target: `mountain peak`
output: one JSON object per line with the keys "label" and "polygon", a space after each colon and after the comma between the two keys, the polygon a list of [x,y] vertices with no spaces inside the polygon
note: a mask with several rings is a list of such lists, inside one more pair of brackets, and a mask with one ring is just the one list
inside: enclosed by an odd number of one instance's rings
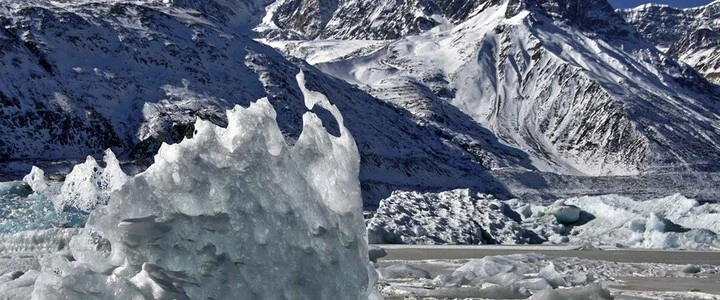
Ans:
{"label": "mountain peak", "polygon": [[514,16],[525,10],[542,14],[547,16],[555,20],[566,23],[577,27],[584,32],[594,33],[604,37],[627,37],[634,31],[606,0],[586,0],[582,1],[572,0],[509,0],[505,17],[509,18]]}
{"label": "mountain peak", "polygon": [[214,0],[206,1],[184,0],[165,0],[163,3],[179,7],[194,9],[202,13],[207,17],[216,18],[229,25],[249,29],[260,23],[264,12],[264,8],[268,1],[262,0]]}

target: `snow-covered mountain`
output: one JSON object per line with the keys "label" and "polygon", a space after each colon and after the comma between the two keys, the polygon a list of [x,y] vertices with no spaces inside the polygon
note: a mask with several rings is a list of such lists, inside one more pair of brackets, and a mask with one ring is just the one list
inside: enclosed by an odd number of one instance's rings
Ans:
{"label": "snow-covered mountain", "polygon": [[[198,116],[224,126],[224,110],[236,104],[244,105],[266,96],[277,111],[279,125],[290,142],[298,137],[302,114],[307,110],[295,76],[302,68],[308,88],[324,93],[340,109],[359,147],[362,164],[360,175],[365,199],[371,206],[397,189],[426,191],[467,188],[504,197],[544,185],[540,196],[558,195],[553,181],[585,191],[586,181],[574,178],[556,179],[552,173],[585,175],[649,173],[653,171],[715,170],[719,156],[716,88],[684,64],[679,64],[647,43],[602,0],[595,3],[542,0],[386,2],[385,14],[357,13],[359,7],[374,7],[370,1],[337,1],[337,8],[315,14],[288,13],[335,7],[330,2],[299,1],[295,10],[283,7],[292,1],[267,2],[258,0],[175,1],[5,1],[0,6],[2,48],[0,148],[4,176],[19,162],[78,160],[89,154],[99,156],[109,147],[122,159],[148,159],[162,142],[174,142],[193,134],[193,122]],[[255,41],[259,31],[269,37],[267,44],[312,63],[285,57],[271,47]],[[331,130],[336,127],[326,111],[315,108]],[[373,21],[355,29],[349,27],[362,16]],[[421,16],[436,23],[418,27],[412,24]],[[297,41],[278,40],[305,36],[322,39]],[[397,40],[357,40],[393,37]],[[327,37],[355,40],[320,40]]]}
{"label": "snow-covered mountain", "polygon": [[629,23],[635,26],[644,37],[656,45],[660,49],[692,66],[701,73],[709,80],[720,84],[720,1],[715,1],[707,5],[695,8],[681,9],[663,5],[644,5],[633,9],[619,10]]}
{"label": "snow-covered mountain", "polygon": [[[324,72],[359,86],[379,98],[392,102],[429,121],[447,116],[445,109],[450,105],[496,134],[502,142],[526,151],[537,169],[565,174],[596,175],[628,175],[671,170],[718,170],[720,123],[718,90],[690,67],[661,52],[650,44],[605,1],[510,0],[505,1],[474,1],[462,18],[450,18],[454,13],[418,13],[417,7],[450,7],[438,1],[426,1],[408,8],[396,5],[385,15],[373,12],[345,13],[338,8],[318,33],[308,36],[356,39],[404,36],[392,41],[351,41],[323,40],[266,42],[291,55],[308,59]],[[348,25],[335,30],[331,24],[349,22],[362,16],[371,16],[373,28],[405,28],[371,35],[347,35]],[[405,35],[418,31],[413,22],[389,15],[415,15],[417,20],[427,15],[437,16],[439,25],[417,35]],[[265,32],[271,27],[283,28],[276,10],[288,1],[280,1],[281,5],[271,6],[262,26],[256,31]],[[353,0],[339,3],[338,7],[362,7],[371,1]],[[301,26],[294,31],[307,32]]]}
{"label": "snow-covered mountain", "polygon": [[[266,96],[276,109],[280,126],[289,141],[296,139],[301,129],[301,116],[307,110],[295,76],[303,68],[308,87],[326,95],[342,112],[361,152],[362,166],[360,175],[366,199],[376,201],[398,188],[419,189],[471,187],[504,196],[509,193],[488,174],[488,169],[506,167],[534,169],[526,154],[519,150],[500,143],[492,133],[452,106],[440,103],[449,118],[432,122],[376,98],[344,81],[330,77],[302,61],[286,59],[274,49],[250,39],[250,30],[262,17],[262,1],[229,1],[13,1],[0,3],[0,17],[3,21],[0,84],[1,100],[0,145],[4,174],[11,163],[81,159],[88,155],[100,156],[106,148],[112,148],[120,159],[143,159],[152,156],[161,142],[175,142],[193,133],[193,121],[198,117],[223,125],[226,121],[224,111],[236,104],[244,105]],[[331,130],[336,127],[328,112],[315,108]],[[29,167],[20,170],[19,178],[30,171]]]}
{"label": "snow-covered mountain", "polygon": [[269,7],[263,30],[271,29],[274,34],[281,32],[287,33],[281,36],[291,36],[307,38],[338,39],[395,39],[406,35],[419,33],[443,24],[452,24],[464,21],[475,13],[478,9],[491,3],[496,4],[501,0],[411,0],[407,1],[385,0],[376,1],[354,0],[278,0]]}

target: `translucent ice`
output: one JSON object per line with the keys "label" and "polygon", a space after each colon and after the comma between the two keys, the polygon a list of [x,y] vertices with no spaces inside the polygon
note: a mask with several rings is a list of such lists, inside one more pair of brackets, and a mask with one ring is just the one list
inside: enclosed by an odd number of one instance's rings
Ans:
{"label": "translucent ice", "polygon": [[99,205],[103,205],[107,203],[112,193],[116,191],[128,180],[128,176],[123,172],[117,159],[112,151],[108,149],[105,152],[104,161],[106,165],[103,169],[91,155],[87,157],[85,163],[76,165],[73,169],[66,177],[62,185],[59,189],[55,188],[44,179],[44,172],[37,167],[33,167],[31,173],[27,175],[24,179],[36,193],[40,194],[52,200],[57,211],[79,210],[80,211],[89,212]]}
{"label": "translucent ice", "polygon": [[566,205],[563,200],[560,200],[550,207],[550,210],[556,219],[558,223],[563,224],[571,224],[577,222],[580,218],[581,209],[576,206],[570,205]]}
{"label": "translucent ice", "polygon": [[[54,208],[52,202],[42,195],[33,192],[25,182],[0,182],[0,233],[14,232],[28,230],[46,229],[54,227],[82,227],[86,220],[87,216],[82,214],[71,212],[57,212]],[[36,174],[41,174],[41,170],[37,169]]]}
{"label": "translucent ice", "polygon": [[[370,286],[367,246],[364,235],[358,175],[359,157],[354,141],[345,128],[337,109],[323,96],[302,88],[309,106],[320,105],[334,115],[340,127],[340,136],[336,137],[326,132],[317,116],[309,112],[303,116],[305,128],[293,147],[286,144],[275,120],[275,112],[267,100],[262,99],[246,108],[236,107],[227,113],[229,124],[224,129],[205,121],[197,121],[195,137],[174,145],[162,145],[151,168],[131,179],[117,192],[112,194],[107,206],[100,206],[92,212],[85,229],[69,243],[74,261],[60,256],[45,259],[33,293],[34,298],[81,298],[227,299],[229,294],[236,299],[367,299]],[[298,77],[299,86],[304,87],[302,72]]]}

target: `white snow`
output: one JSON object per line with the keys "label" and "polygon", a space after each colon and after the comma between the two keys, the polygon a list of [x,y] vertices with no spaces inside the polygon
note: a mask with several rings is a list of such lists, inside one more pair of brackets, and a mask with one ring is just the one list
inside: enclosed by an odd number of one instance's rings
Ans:
{"label": "white snow", "polygon": [[[324,72],[358,86],[379,98],[405,108],[424,121],[433,122],[436,116],[447,117],[441,104],[450,103],[483,127],[488,129],[502,142],[525,152],[535,168],[542,171],[574,175],[636,175],[663,168],[692,168],[713,163],[710,150],[701,153],[696,148],[717,149],[718,114],[712,107],[714,95],[702,96],[684,81],[703,83],[688,67],[665,55],[643,40],[633,37],[602,38],[605,31],[626,32],[633,29],[610,11],[594,11],[599,19],[607,18],[612,25],[590,32],[534,11],[523,11],[510,18],[506,17],[507,3],[501,1],[485,6],[466,20],[415,35],[407,35],[392,41],[369,42],[360,40],[273,41],[268,44],[289,55],[308,60]],[[673,124],[670,128],[654,124]]]}
{"label": "white snow", "polygon": [[[218,127],[207,121],[197,121],[195,137],[174,145],[163,144],[155,158],[155,163],[145,172],[133,177],[111,196],[107,205],[98,206],[91,214],[85,229],[70,241],[71,254],[63,256],[53,255],[40,259],[41,274],[37,276],[32,293],[33,299],[82,298],[114,298],[121,294],[123,298],[184,299],[224,299],[229,295],[241,299],[327,299],[339,296],[349,299],[367,299],[372,287],[367,245],[364,235],[358,174],[359,153],[336,108],[323,95],[305,89],[304,74],[297,77],[309,106],[318,105],[332,113],[339,125],[340,135],[336,137],[326,132],[319,118],[310,112],[305,113],[303,131],[293,147],[287,145],[275,120],[276,112],[265,98],[245,108],[238,106],[227,112],[228,128]],[[0,293],[10,294],[18,292],[11,288]]]}

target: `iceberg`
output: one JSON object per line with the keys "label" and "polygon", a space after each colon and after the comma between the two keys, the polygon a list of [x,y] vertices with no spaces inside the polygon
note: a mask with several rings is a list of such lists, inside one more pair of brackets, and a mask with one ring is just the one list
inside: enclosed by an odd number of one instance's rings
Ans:
{"label": "iceberg", "polygon": [[99,205],[103,205],[108,202],[111,194],[118,190],[130,178],[123,171],[118,160],[112,150],[106,149],[104,157],[105,168],[101,167],[92,156],[87,156],[86,162],[74,166],[72,170],[66,177],[59,189],[53,184],[46,181],[44,171],[36,167],[32,168],[31,172],[23,179],[35,192],[50,199],[58,212],[65,211],[73,211],[88,212],[93,210]]}
{"label": "iceberg", "polygon": [[36,299],[138,299],[226,299],[230,295],[237,299],[367,299],[372,293],[374,272],[369,263],[358,177],[360,159],[354,140],[345,127],[339,111],[323,95],[306,89],[302,71],[296,78],[305,96],[308,110],[318,105],[333,114],[339,126],[339,137],[328,134],[318,116],[308,111],[303,117],[303,130],[293,147],[287,144],[276,122],[276,112],[265,98],[245,108],[238,106],[227,112],[228,125],[225,129],[203,120],[196,121],[194,137],[173,145],[163,144],[155,158],[155,163],[144,172],[130,178],[117,191],[110,194],[107,205],[98,205],[90,215],[85,228],[69,242],[70,255],[41,258],[41,271],[35,282],[32,297]]}

